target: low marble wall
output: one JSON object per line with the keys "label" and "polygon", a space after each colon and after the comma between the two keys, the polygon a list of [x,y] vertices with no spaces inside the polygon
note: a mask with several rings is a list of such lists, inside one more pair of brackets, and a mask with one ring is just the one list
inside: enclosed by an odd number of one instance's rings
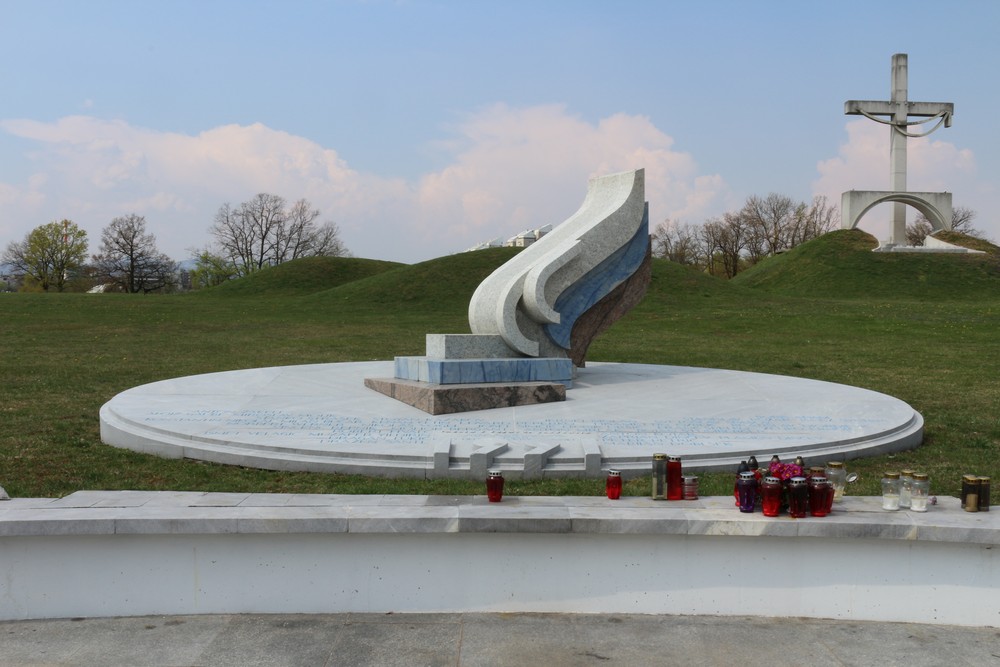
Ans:
{"label": "low marble wall", "polygon": [[727,496],[669,503],[631,497],[612,502],[600,497],[509,497],[494,505],[479,497],[220,494],[216,493],[80,492],[61,499],[17,499],[0,503],[0,619],[207,613],[432,612],[501,611],[796,616],[1000,627],[1000,600],[993,593],[1000,583],[1000,513],[963,513],[956,499],[944,498],[926,514],[880,511],[877,498],[847,498],[829,517],[793,520],[740,514]]}

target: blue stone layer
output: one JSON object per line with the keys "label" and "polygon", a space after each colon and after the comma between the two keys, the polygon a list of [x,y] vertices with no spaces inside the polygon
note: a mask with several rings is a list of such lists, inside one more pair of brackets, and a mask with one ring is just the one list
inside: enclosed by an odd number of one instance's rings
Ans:
{"label": "blue stone layer", "polygon": [[618,249],[560,295],[555,304],[555,309],[560,315],[560,323],[545,325],[545,331],[554,342],[564,349],[570,349],[572,328],[580,316],[633,274],[643,263],[649,243],[649,225],[647,205],[639,228],[632,238],[622,247]]}
{"label": "blue stone layer", "polygon": [[430,359],[426,357],[395,357],[395,378],[439,384],[467,384],[533,382],[558,382],[572,388],[573,364],[570,359],[556,358],[463,359]]}

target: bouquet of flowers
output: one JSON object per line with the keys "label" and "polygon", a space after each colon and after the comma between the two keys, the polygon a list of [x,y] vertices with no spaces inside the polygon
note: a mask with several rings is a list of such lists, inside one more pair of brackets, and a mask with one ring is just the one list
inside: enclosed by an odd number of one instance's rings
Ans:
{"label": "bouquet of flowers", "polygon": [[794,477],[800,476],[804,476],[804,472],[802,466],[792,463],[783,463],[779,461],[771,461],[768,471],[769,475],[777,478],[785,482]]}
{"label": "bouquet of flowers", "polygon": [[[797,462],[793,463],[782,463],[776,455],[771,460],[766,470],[758,467],[755,456],[748,461],[741,462],[738,472],[752,471],[759,486],[765,476],[771,476],[780,480],[785,488],[783,504],[787,506],[787,491],[788,481],[794,477],[804,476],[803,465]],[[739,506],[739,496],[736,485],[734,491],[735,504]],[[758,506],[760,499],[758,494]]]}

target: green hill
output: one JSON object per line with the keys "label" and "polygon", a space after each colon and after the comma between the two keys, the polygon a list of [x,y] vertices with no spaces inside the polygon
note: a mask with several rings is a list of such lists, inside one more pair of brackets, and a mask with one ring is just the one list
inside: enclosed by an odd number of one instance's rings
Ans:
{"label": "green hill", "polygon": [[404,265],[314,294],[309,298],[310,302],[345,305],[375,310],[386,308],[397,313],[411,311],[466,312],[470,298],[476,287],[494,270],[519,252],[517,248],[491,248],[478,251],[454,254],[411,265]]}
{"label": "green hill", "polygon": [[880,298],[973,300],[1000,296],[1000,247],[956,233],[946,234],[948,242],[989,250],[987,255],[961,255],[942,253],[874,253],[870,251],[878,245],[875,238],[861,230],[842,230],[832,232],[777,256],[769,258],[739,274],[732,280],[732,284],[781,295],[844,298],[876,297]]}
{"label": "green hill", "polygon": [[291,296],[308,294],[333,288],[401,267],[406,265],[394,262],[346,257],[310,257],[298,259],[258,271],[245,277],[227,282],[199,293],[223,296]]}

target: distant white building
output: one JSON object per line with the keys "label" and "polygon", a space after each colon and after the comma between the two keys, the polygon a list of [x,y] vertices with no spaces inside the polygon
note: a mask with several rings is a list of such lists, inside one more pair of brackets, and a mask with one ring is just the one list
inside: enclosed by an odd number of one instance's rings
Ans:
{"label": "distant white building", "polygon": [[527,230],[522,232],[507,240],[504,245],[508,247],[526,247],[534,243],[552,230],[552,224],[533,230]]}
{"label": "distant white building", "polygon": [[493,247],[527,247],[552,231],[553,226],[550,224],[533,230],[525,230],[505,241],[499,238],[494,239],[480,243],[467,249],[466,252],[481,250]]}
{"label": "distant white building", "polygon": [[502,240],[498,237],[489,241],[485,241],[467,249],[465,252],[469,252],[474,251],[481,250],[493,247],[502,247],[504,244]]}

